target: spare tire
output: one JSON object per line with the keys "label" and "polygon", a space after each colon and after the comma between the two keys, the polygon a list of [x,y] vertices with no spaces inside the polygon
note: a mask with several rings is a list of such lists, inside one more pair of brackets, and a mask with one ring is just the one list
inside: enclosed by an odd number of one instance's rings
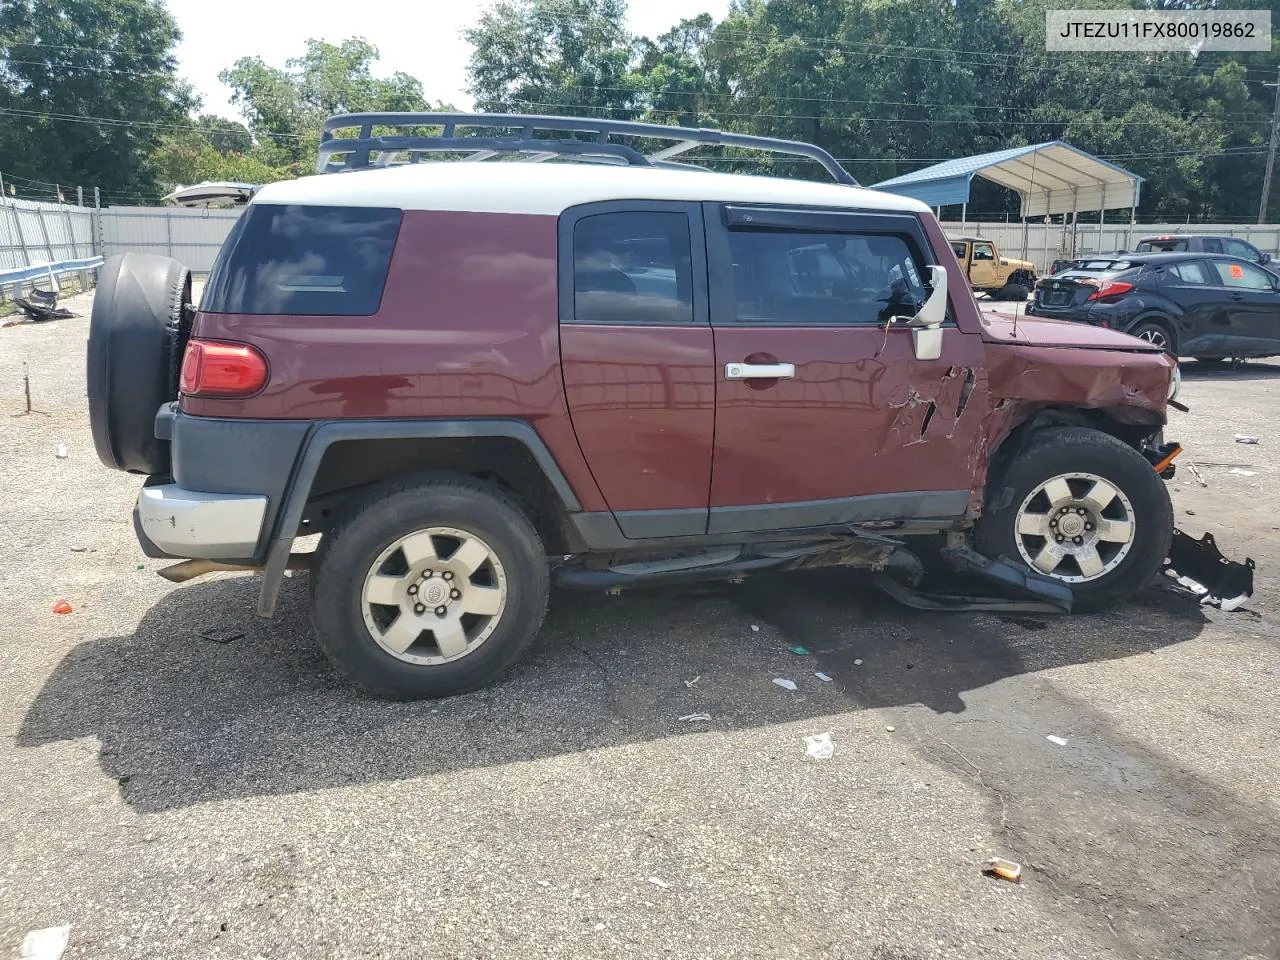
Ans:
{"label": "spare tire", "polygon": [[158,408],[177,397],[181,358],[191,321],[191,274],[180,262],[167,257],[129,253],[109,259],[102,269],[92,308],[87,357],[87,387],[92,434],[98,456],[107,467],[146,475],[165,474],[169,469],[168,443],[154,438],[154,422]]}

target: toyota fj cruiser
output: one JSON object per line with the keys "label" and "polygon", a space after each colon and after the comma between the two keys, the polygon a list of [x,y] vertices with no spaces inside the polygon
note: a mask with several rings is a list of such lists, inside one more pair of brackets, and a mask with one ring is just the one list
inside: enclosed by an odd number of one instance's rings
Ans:
{"label": "toyota fj cruiser", "polygon": [[[1175,362],[1150,344],[1108,330],[1035,319],[983,319],[941,227],[922,202],[861,189],[831,156],[811,145],[709,131],[593,120],[436,114],[339,116],[326,124],[318,168],[327,175],[268,185],[255,194],[225,244],[196,308],[188,271],[173,259],[127,254],[106,264],[93,309],[87,374],[95,446],[106,465],[147,476],[134,513],[138,539],[148,556],[187,559],[168,573],[176,581],[225,567],[261,570],[260,615],[271,616],[286,568],[309,565],[315,634],[331,660],[362,685],[389,697],[441,696],[480,687],[511,665],[540,630],[551,584],[604,589],[834,564],[896,572],[901,590],[919,584],[913,543],[942,541],[954,563],[995,573],[1065,607],[1096,607],[1129,597],[1162,568],[1175,530],[1162,478],[1176,449],[1161,437]],[[819,161],[836,183],[719,174],[671,159],[708,144],[793,154]],[[323,534],[315,554],[293,553],[295,537]],[[509,162],[419,162],[457,153]]]}

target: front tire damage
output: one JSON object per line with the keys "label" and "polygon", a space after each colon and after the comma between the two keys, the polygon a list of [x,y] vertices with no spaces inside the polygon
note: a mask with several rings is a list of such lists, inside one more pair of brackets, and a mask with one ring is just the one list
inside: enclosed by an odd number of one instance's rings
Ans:
{"label": "front tire damage", "polygon": [[1020,455],[988,489],[986,511],[973,530],[976,548],[989,559],[1014,559],[1026,568],[1059,581],[1072,588],[1076,610],[1097,610],[1116,604],[1138,593],[1163,570],[1203,599],[1233,610],[1252,595],[1253,560],[1233,564],[1220,554],[1210,534],[1198,541],[1175,529],[1169,493],[1154,465],[1136,450],[1109,434],[1083,427],[1057,427],[1036,432]]}

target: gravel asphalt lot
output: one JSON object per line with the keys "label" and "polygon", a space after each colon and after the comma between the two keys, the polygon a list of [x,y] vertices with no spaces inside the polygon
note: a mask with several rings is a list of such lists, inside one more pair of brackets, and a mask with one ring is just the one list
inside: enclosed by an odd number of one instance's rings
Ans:
{"label": "gravel asphalt lot", "polygon": [[[254,618],[255,577],[222,575],[173,588],[137,548],[128,519],[140,480],[102,468],[90,442],[83,373],[90,296],[68,301],[77,319],[0,329],[0,729],[0,956],[17,956],[26,931],[70,923],[69,958],[555,957],[1142,958],[1280,958],[1280,646],[1276,627],[1280,547],[1280,362],[1205,374],[1186,364],[1188,414],[1175,414],[1168,435],[1185,443],[1209,486],[1179,471],[1173,501],[1184,530],[1214,533],[1229,555],[1258,560],[1257,595],[1245,610],[1222,614],[1156,588],[1117,612],[1053,620],[913,613],[860,590],[851,575],[828,571],[676,593],[553,596],[551,616],[529,659],[498,687],[440,703],[388,704],[356,694],[322,659],[307,623],[305,573],[288,581],[274,622]],[[1024,864],[1020,885],[981,875],[981,863],[995,854]],[[830,761],[806,758],[804,736],[830,730],[836,749]],[[21,417],[25,360],[37,413]],[[226,645],[199,637],[215,627],[244,633]],[[1260,435],[1258,446],[1235,443],[1236,432]],[[70,616],[50,612],[59,597],[73,604]]]}

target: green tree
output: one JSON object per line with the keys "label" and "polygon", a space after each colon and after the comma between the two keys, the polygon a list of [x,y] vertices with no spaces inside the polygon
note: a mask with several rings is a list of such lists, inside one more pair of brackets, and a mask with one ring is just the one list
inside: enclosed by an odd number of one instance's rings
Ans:
{"label": "green tree", "polygon": [[186,115],[195,102],[188,86],[178,78],[173,50],[181,35],[161,0],[6,0],[0,4],[0,172],[29,181],[101,187],[108,199],[157,195],[151,156],[165,131],[189,122]]}
{"label": "green tree", "polygon": [[502,0],[484,12],[477,25],[463,32],[474,47],[467,72],[478,111],[605,115],[619,120],[639,116],[643,89],[643,80],[632,70],[635,44],[625,28],[626,0]]}
{"label": "green tree", "polygon": [[232,88],[232,103],[239,105],[258,144],[264,160],[274,165],[313,161],[323,121],[331,115],[349,112],[384,111],[422,111],[429,108],[420,81],[400,71],[385,79],[374,78],[371,68],[378,58],[378,49],[362,39],[352,37],[338,45],[312,39],[307,41],[307,50],[301,57],[289,60],[283,69],[270,66],[260,58],[242,58],[220,74],[220,79]]}
{"label": "green tree", "polygon": [[717,108],[730,96],[729,88],[721,79],[715,65],[707,61],[706,50],[714,28],[713,17],[704,13],[697,17],[683,20],[676,26],[653,41],[643,37],[639,42],[640,61],[636,71],[645,100],[645,120],[687,126],[712,125],[716,123]]}

